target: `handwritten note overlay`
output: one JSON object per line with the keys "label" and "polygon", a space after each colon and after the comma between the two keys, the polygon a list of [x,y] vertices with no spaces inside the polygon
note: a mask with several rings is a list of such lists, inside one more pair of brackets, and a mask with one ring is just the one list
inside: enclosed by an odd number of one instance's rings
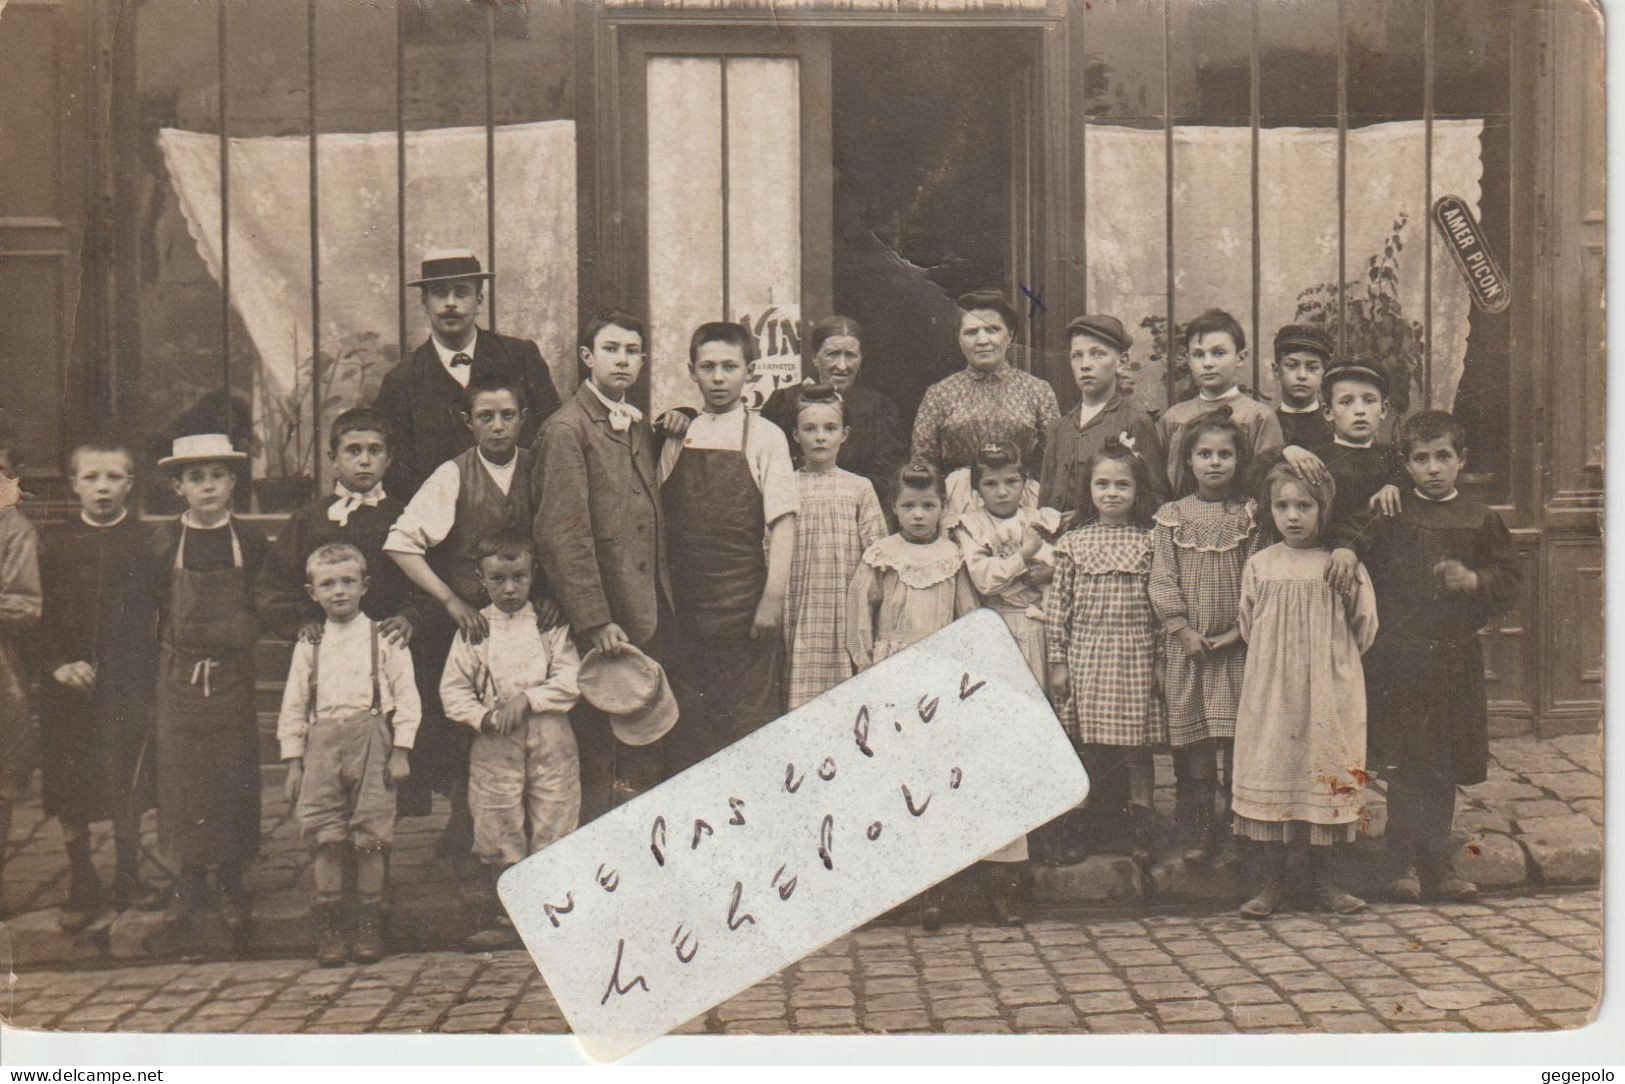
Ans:
{"label": "handwritten note overlay", "polygon": [[501,898],[587,1054],[602,1060],[617,1058],[694,1018],[1081,802],[1089,789],[1086,775],[1001,618],[981,609],[509,869],[498,884]]}

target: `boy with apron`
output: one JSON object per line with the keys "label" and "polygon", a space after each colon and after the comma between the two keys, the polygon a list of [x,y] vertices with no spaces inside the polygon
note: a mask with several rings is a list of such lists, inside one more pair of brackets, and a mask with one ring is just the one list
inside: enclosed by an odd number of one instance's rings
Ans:
{"label": "boy with apron", "polygon": [[241,943],[251,910],[241,874],[258,853],[260,824],[259,757],[254,698],[257,621],[252,601],[253,583],[268,547],[264,536],[252,525],[230,514],[237,467],[247,456],[233,449],[226,434],[177,437],[172,454],[158,465],[172,475],[175,492],[188,502],[187,512],[155,533],[154,564],[160,603],[156,724],[160,846],[181,869],[178,897],[162,939],[177,941],[168,951],[182,951],[194,940],[207,889],[207,871],[213,866],[228,931]]}
{"label": "boy with apron", "polygon": [[669,738],[673,769],[679,772],[778,717],[784,710],[780,625],[794,546],[799,491],[783,431],[750,411],[740,402],[752,343],[744,329],[732,323],[702,324],[691,339],[689,371],[704,398],[704,410],[689,426],[681,441],[668,440],[660,455],[661,502],[667,526],[677,630],[668,672],[681,714]]}

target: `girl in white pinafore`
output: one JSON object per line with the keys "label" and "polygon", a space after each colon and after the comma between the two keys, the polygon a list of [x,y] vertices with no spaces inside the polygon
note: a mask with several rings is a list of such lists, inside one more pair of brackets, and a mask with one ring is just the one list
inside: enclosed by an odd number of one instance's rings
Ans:
{"label": "girl in white pinafore", "polygon": [[1337,886],[1330,873],[1334,846],[1353,842],[1361,822],[1365,778],[1366,702],[1361,656],[1372,645],[1377,629],[1376,603],[1369,576],[1361,569],[1353,598],[1334,592],[1324,578],[1331,556],[1320,540],[1335,491],[1331,478],[1317,486],[1301,481],[1285,463],[1268,471],[1263,488],[1280,542],[1252,555],[1243,572],[1238,622],[1249,649],[1237,715],[1233,790],[1234,834],[1252,842],[1261,889],[1239,909],[1244,917],[1265,918],[1279,908],[1283,899],[1288,843],[1308,841],[1313,897],[1324,910],[1344,914],[1362,909],[1366,904]]}

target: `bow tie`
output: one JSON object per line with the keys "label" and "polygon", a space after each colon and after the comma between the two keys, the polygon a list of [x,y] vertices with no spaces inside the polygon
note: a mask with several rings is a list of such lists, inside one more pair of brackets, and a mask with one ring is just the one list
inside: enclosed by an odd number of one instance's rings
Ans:
{"label": "bow tie", "polygon": [[386,497],[382,484],[377,484],[365,493],[358,493],[345,487],[340,483],[336,483],[334,494],[337,498],[327,511],[328,519],[342,527],[347,527],[351,514],[360,506],[376,506]]}
{"label": "bow tie", "polygon": [[623,402],[617,403],[611,402],[607,404],[609,409],[609,423],[612,430],[616,432],[627,432],[633,423],[640,422],[643,418],[643,412],[636,407],[628,403]]}
{"label": "bow tie", "polygon": [[459,352],[452,357],[449,364],[454,368],[461,366],[470,366],[473,360],[470,355],[464,352]]}

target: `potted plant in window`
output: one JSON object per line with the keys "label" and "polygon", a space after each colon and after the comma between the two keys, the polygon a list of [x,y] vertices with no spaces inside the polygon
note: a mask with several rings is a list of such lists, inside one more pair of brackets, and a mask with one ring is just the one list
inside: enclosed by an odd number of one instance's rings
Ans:
{"label": "potted plant in window", "polygon": [[290,511],[312,496],[318,487],[324,435],[328,423],[337,413],[371,399],[384,373],[398,356],[398,350],[381,342],[377,331],[350,332],[340,337],[335,349],[319,353],[320,416],[313,419],[312,358],[306,354],[296,366],[294,383],[286,393],[277,393],[262,379],[257,386],[258,406],[255,423],[256,447],[266,473],[253,484],[260,512]]}

